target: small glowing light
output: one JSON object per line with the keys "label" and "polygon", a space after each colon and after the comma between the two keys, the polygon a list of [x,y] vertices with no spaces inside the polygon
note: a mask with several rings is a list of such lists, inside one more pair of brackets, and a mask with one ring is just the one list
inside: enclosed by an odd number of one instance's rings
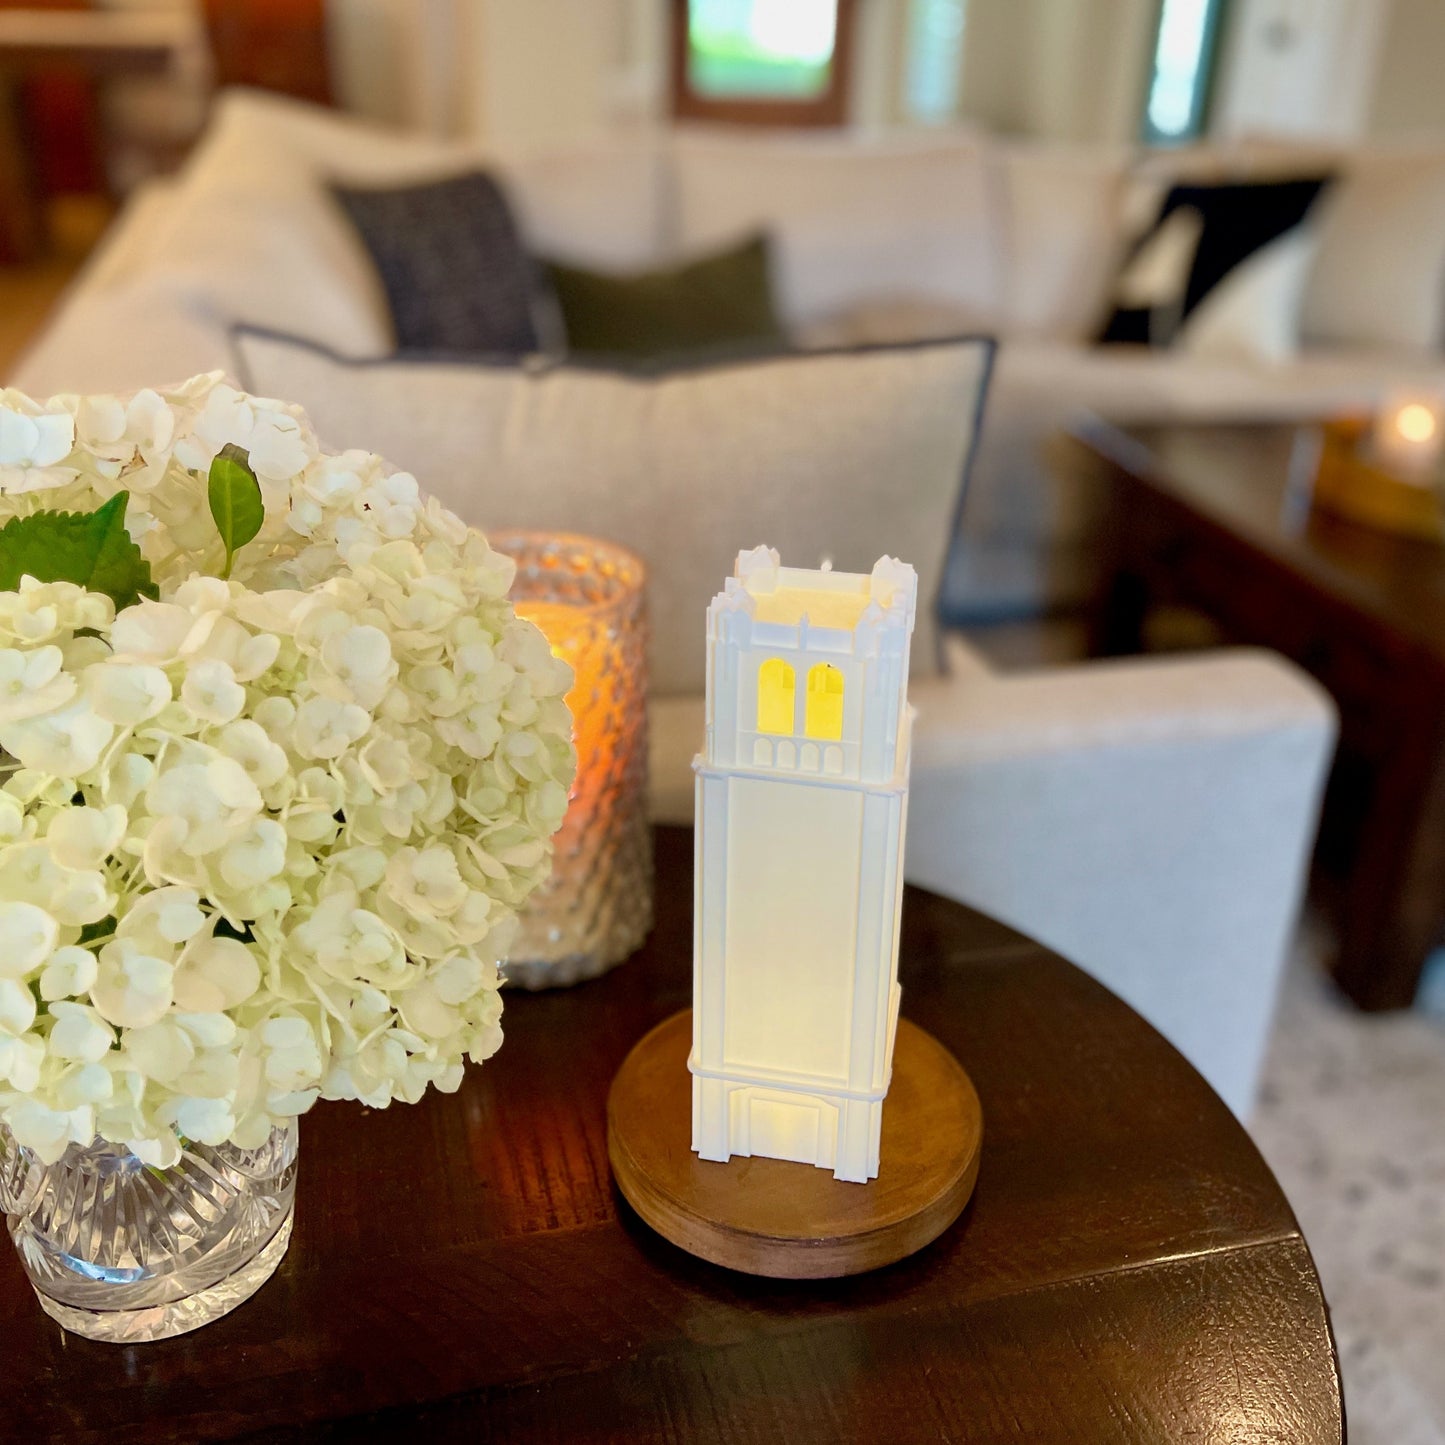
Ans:
{"label": "small glowing light", "polygon": [[1385,464],[1388,470],[1399,479],[1421,484],[1434,481],[1445,450],[1445,429],[1442,425],[1442,401],[1430,395],[1406,396],[1386,400],[1376,415],[1370,447],[1376,460]]}
{"label": "small glowing light", "polygon": [[1400,436],[1408,442],[1424,444],[1434,438],[1438,429],[1437,417],[1430,407],[1422,403],[1412,402],[1401,407],[1395,416],[1395,426]]}

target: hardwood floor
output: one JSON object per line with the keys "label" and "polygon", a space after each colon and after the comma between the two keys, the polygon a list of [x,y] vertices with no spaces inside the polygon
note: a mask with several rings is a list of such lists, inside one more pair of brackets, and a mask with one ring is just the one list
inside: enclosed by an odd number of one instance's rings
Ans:
{"label": "hardwood floor", "polygon": [[51,243],[49,255],[32,263],[0,267],[0,379],[7,379],[23,351],[39,332],[67,286],[80,269],[114,215],[113,203],[98,196],[68,196],[52,201],[49,212]]}

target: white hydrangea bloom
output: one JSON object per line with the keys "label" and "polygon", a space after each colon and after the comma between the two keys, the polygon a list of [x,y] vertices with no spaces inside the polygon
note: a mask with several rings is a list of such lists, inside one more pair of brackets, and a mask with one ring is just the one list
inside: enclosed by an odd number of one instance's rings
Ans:
{"label": "white hydrangea bloom", "polygon": [[[460,1086],[464,1059],[485,1060],[501,1044],[499,970],[520,906],[547,874],[574,767],[565,697],[571,672],[507,602],[513,566],[403,474],[363,451],[324,456],[299,410],[239,392],[213,374],[165,392],[36,401],[0,390],[0,522],[41,509],[90,510],[123,489],[131,494],[126,524],[150,563],[161,597],[124,609],[70,584],[25,580],[0,603],[0,1115],[17,1139],[48,1160],[100,1133],[160,1168],[178,1159],[178,1137],[259,1146],[273,1126],[323,1098],[357,1098],[374,1107]],[[206,502],[206,468],[228,442],[247,449],[266,505],[260,536],[238,552],[230,581],[217,578],[224,552]]]}
{"label": "white hydrangea bloom", "polygon": [[77,474],[75,468],[58,465],[69,457],[75,442],[75,419],[62,409],[38,406],[17,391],[0,391],[0,490],[10,494],[45,491],[73,480]]}

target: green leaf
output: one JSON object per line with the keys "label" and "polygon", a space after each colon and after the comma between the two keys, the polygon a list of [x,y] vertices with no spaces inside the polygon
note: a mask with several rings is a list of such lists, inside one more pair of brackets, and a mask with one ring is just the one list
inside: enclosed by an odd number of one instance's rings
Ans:
{"label": "green leaf", "polygon": [[210,509],[226,550],[223,578],[230,577],[235,552],[257,535],[264,521],[264,509],[259,484],[250,466],[248,453],[235,444],[227,444],[212,462],[209,473],[208,494]]}
{"label": "green leaf", "polygon": [[124,520],[129,494],[123,490],[90,514],[43,511],[8,521],[0,531],[0,590],[16,590],[26,574],[41,582],[68,581],[110,597],[118,610],[134,604],[142,597],[158,597],[148,563],[125,529]]}

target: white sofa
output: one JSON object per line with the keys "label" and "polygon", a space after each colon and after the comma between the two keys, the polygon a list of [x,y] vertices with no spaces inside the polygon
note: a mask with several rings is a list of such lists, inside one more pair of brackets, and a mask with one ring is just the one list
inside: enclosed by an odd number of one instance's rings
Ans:
{"label": "white sofa", "polygon": [[[383,297],[353,237],[319,192],[318,176],[385,185],[480,162],[501,172],[529,239],[541,253],[604,269],[633,270],[722,244],[762,225],[775,239],[779,311],[801,345],[984,331],[1002,338],[987,419],[943,603],[947,617],[977,623],[1076,603],[1089,587],[1097,499],[1044,464],[1040,446],[1056,429],[1092,412],[1117,420],[1299,418],[1368,405],[1393,392],[1445,391],[1445,354],[1413,337],[1380,336],[1369,315],[1392,310],[1445,319],[1445,150],[1342,153],[1270,143],[1142,159],[1122,149],[1074,149],[955,133],[873,139],[736,135],[700,128],[581,142],[569,148],[497,155],[379,130],[284,99],[239,90],[222,96],[204,142],[178,181],[152,183],[131,202],[73,298],[12,378],[28,390],[120,388],[161,372],[231,365],[224,332],[232,318],[299,333],[345,354],[382,354],[391,344]],[[1170,178],[1258,177],[1297,171],[1357,171],[1344,230],[1374,223],[1381,260],[1371,267],[1356,238],[1322,256],[1311,288],[1335,299],[1331,308],[1306,296],[1307,318],[1331,309],[1360,317],[1357,326],[1316,327],[1331,344],[1304,346],[1286,361],[1088,344],[1106,314],[1118,260]],[[1413,258],[1407,234],[1436,237]],[[1425,177],[1424,199],[1400,177]],[[1436,291],[1416,296],[1425,273]]]}
{"label": "white sofa", "polygon": [[[1140,385],[1159,358],[1099,359],[1083,344],[1114,258],[1123,160],[1015,153],[966,138],[878,141],[743,139],[705,133],[586,144],[566,152],[478,157],[427,141],[381,133],[293,103],[240,93],[223,100],[206,141],[183,174],[136,197],[50,327],[11,380],[33,394],[127,388],[230,364],[228,329],[237,320],[301,334],[348,355],[384,355],[391,343],[380,293],[356,242],[324,194],[323,180],[395,182],[482,161],[501,172],[535,249],[599,267],[638,268],[766,224],[778,241],[780,310],[802,340],[964,327],[997,330],[1006,338],[979,459],[970,586],[992,605],[1058,571],[1069,529],[1034,457],[1038,441],[1082,400],[1198,393],[1192,382]],[[918,681],[908,877],[985,909],[1084,965],[1165,1031],[1239,1113],[1248,1109],[1297,908],[1335,726],[1328,699],[1284,661],[1256,653],[1090,666],[1026,676],[997,676],[955,638],[949,674]],[[700,699],[660,698],[652,713],[654,814],[664,820],[691,816],[691,758],[700,736]],[[1217,365],[1220,392],[1237,400],[1258,394],[1257,382]],[[1078,223],[1071,233],[1049,199],[1056,184]]]}

